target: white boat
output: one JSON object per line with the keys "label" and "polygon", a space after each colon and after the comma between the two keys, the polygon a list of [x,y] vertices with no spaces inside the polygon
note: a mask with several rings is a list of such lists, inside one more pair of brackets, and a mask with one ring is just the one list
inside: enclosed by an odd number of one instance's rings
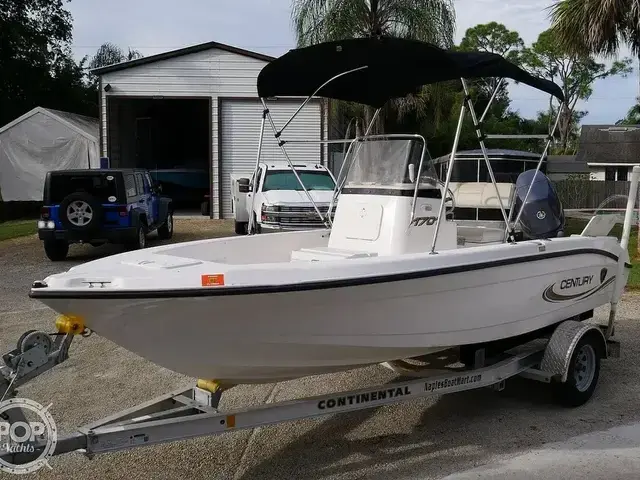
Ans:
{"label": "white boat", "polygon": [[[470,100],[463,104],[446,178],[439,180],[421,135],[365,135],[352,141],[335,189],[339,197],[334,220],[326,218],[328,229],[230,237],[174,244],[125,253],[86,263],[34,283],[29,294],[66,318],[163,367],[191,376],[231,384],[271,382],[415,357],[454,346],[486,344],[544,330],[570,318],[585,319],[594,308],[618,300],[627,281],[629,223],[626,219],[623,241],[607,235],[612,225],[605,216],[594,218],[582,235],[563,236],[564,214],[549,181],[537,168],[523,173],[516,184],[496,182],[482,141],[480,124]],[[463,79],[489,76],[514,79],[564,100],[558,85],[531,76],[497,54],[450,52],[422,42],[383,38],[372,38],[325,43],[291,51],[267,65],[258,77],[258,92],[265,106],[262,128],[270,124],[286,155],[286,138],[271,120],[265,98],[283,96],[319,96],[359,102],[379,109],[391,98],[404,96],[422,85],[444,80]],[[491,179],[475,194],[478,205],[494,204],[502,213],[506,228],[466,223],[462,227],[448,217],[455,211],[456,195],[450,188],[450,176],[465,113],[472,114]],[[512,236],[516,224],[524,238]],[[467,191],[465,204],[474,202]],[[544,157],[552,140],[546,139]]]}

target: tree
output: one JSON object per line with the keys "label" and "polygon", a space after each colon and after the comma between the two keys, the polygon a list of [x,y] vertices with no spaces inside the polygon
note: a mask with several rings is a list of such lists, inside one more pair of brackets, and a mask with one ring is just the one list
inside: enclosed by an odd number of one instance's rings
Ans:
{"label": "tree", "polygon": [[[518,32],[507,29],[505,25],[494,21],[486,24],[479,24],[466,30],[465,35],[460,44],[459,49],[470,51],[484,51],[499,54],[515,64],[519,64],[524,46],[524,42]],[[493,104],[502,106],[502,111],[506,110],[509,104],[507,86],[506,81],[493,77],[475,82],[480,94],[487,102],[500,82],[500,86]]]}
{"label": "tree", "polygon": [[621,41],[627,45],[637,58],[640,54],[640,0],[613,1],[609,0],[558,0],[550,7],[552,22],[551,30],[560,47],[569,52],[585,55],[614,55],[618,53]]}
{"label": "tree", "polygon": [[[293,0],[292,9],[292,17],[298,48],[327,41],[376,36],[388,36],[420,40],[433,43],[446,49],[453,45],[455,30],[455,11],[451,0]],[[435,90],[425,87],[420,95],[410,95],[393,104],[380,116],[389,117],[392,110],[400,117],[408,112],[416,110],[424,114],[427,100],[433,96],[430,92]],[[355,110],[361,112],[367,125],[373,113],[373,109],[354,106]],[[381,118],[377,127],[383,122]]]}
{"label": "tree", "polygon": [[[597,55],[612,56],[618,54],[621,42],[626,45],[634,56],[640,60],[640,0],[557,0],[550,8],[552,23],[551,28],[558,43],[565,51],[585,55]],[[640,98],[636,101],[640,104]]]}
{"label": "tree", "polygon": [[302,47],[327,41],[382,35],[427,41],[446,48],[452,46],[455,32],[455,11],[451,0],[293,0],[292,17],[298,46]]}
{"label": "tree", "polygon": [[[567,149],[571,140],[571,134],[576,126],[576,105],[579,100],[586,100],[592,95],[592,85],[595,80],[618,75],[625,76],[633,70],[630,66],[631,60],[627,58],[614,62],[609,69],[604,64],[595,62],[591,56],[566,50],[561,46],[552,30],[548,29],[540,34],[531,47],[524,50],[522,58],[524,64],[535,74],[560,84],[565,98],[565,108],[560,109],[560,118],[558,124],[558,132],[560,137],[559,150],[563,154]],[[549,96],[549,117],[553,116],[560,106],[555,97]]]}
{"label": "tree", "polygon": [[636,125],[640,124],[640,105],[636,104],[627,111],[625,118],[621,119],[616,122],[616,125]]}
{"label": "tree", "polygon": [[[129,48],[127,53],[125,53],[122,48],[110,42],[104,42],[99,48],[94,56],[89,61],[87,56],[84,60],[88,60],[88,69],[90,70],[126,61],[134,60],[143,56],[139,51]],[[89,72],[89,80],[93,87],[97,89],[98,78]]]}
{"label": "tree", "polygon": [[[62,0],[0,0],[0,126],[12,120],[39,105],[69,110],[90,115],[96,115],[97,105],[87,94],[86,88],[82,82],[82,73],[73,59],[69,47],[72,37],[71,14],[64,9]],[[60,95],[60,88],[72,93],[67,96]]]}

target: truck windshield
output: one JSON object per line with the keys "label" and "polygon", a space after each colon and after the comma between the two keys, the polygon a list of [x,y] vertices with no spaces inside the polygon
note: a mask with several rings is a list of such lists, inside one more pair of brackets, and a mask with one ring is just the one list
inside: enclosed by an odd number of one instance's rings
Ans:
{"label": "truck windshield", "polygon": [[[303,191],[302,187],[291,170],[267,170],[264,181],[262,191],[277,190],[290,190]],[[335,187],[335,182],[327,171],[299,171],[298,169],[297,173],[307,190],[322,190],[333,191]]]}

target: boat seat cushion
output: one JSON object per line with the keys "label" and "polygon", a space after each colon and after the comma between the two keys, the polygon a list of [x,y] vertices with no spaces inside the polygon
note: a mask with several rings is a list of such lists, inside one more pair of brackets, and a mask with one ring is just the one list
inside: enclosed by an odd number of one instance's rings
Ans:
{"label": "boat seat cushion", "polygon": [[500,243],[504,240],[505,234],[504,229],[481,226],[474,226],[458,225],[458,235],[463,238],[465,243],[491,243],[495,242]]}
{"label": "boat seat cushion", "polygon": [[[454,196],[455,206],[463,208],[494,208],[499,209],[500,205],[496,191],[496,189],[492,183],[467,182],[453,183],[452,181],[451,188]],[[515,190],[515,185],[512,183],[496,183],[503,204],[506,209],[510,208],[510,203],[513,197]]]}

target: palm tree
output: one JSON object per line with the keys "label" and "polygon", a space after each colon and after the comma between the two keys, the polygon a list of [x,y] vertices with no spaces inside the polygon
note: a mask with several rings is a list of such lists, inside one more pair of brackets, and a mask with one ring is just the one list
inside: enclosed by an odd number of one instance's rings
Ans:
{"label": "palm tree", "polygon": [[621,42],[627,45],[636,57],[640,54],[640,0],[559,0],[550,7],[552,22],[551,29],[562,46],[573,53],[600,55],[617,55]]}
{"label": "palm tree", "polygon": [[564,49],[572,53],[587,55],[595,55],[612,56],[618,53],[621,44],[625,44],[634,56],[640,60],[640,0],[557,0],[550,8],[552,23],[551,30],[559,43]]}
{"label": "palm tree", "polygon": [[455,33],[455,12],[452,1],[448,0],[293,0],[293,8],[292,15],[299,47],[328,41],[379,35],[415,39],[430,42],[445,48],[452,46]]}
{"label": "palm tree", "polygon": [[[389,36],[426,41],[447,49],[453,46],[455,31],[455,12],[452,0],[293,0],[292,17],[298,48],[327,41],[376,36]],[[399,119],[408,112],[416,111],[419,115],[424,114],[426,103],[434,97],[436,88],[425,88],[421,94],[400,99],[390,108],[386,108],[383,116],[389,115],[390,110],[394,110]],[[367,126],[372,116],[372,109],[352,105],[349,109],[354,116],[359,116],[357,112],[362,112]],[[380,117],[375,130],[379,128],[382,121]]]}

